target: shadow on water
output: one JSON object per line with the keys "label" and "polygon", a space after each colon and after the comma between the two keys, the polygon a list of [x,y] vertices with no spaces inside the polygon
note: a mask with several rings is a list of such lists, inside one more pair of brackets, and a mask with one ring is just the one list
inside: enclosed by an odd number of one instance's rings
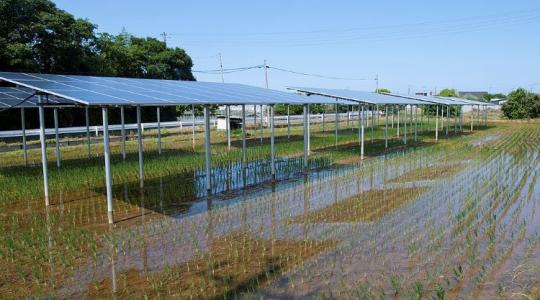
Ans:
{"label": "shadow on water", "polygon": [[[225,206],[242,200],[242,195],[252,197],[257,194],[270,190],[274,191],[283,189],[303,178],[304,174],[303,158],[281,158],[276,160],[276,179],[272,179],[270,160],[257,160],[245,164],[239,163],[234,163],[213,168],[211,172],[212,189],[209,193],[206,189],[206,174],[204,170],[198,170],[194,172],[185,172],[144,180],[144,188],[140,187],[139,181],[113,185],[113,201],[122,201],[127,204],[153,211],[167,216],[181,217],[207,211],[211,206],[216,207]],[[314,158],[309,161],[310,176],[322,176],[324,172],[329,174],[333,172],[332,164],[330,160],[323,158]],[[105,188],[99,188],[93,191],[106,196]]]}
{"label": "shadow on water", "polygon": [[[257,160],[246,163],[236,162],[214,167],[211,172],[212,189],[209,193],[206,189],[206,173],[204,169],[190,171],[144,180],[144,188],[140,188],[140,181],[135,181],[113,185],[113,199],[133,206],[143,208],[160,214],[179,218],[204,212],[210,209],[225,206],[249,199],[266,192],[283,190],[292,186],[302,184],[305,173],[302,157],[276,158],[276,179],[272,180],[270,159]],[[358,156],[353,153],[358,151],[357,143],[353,142],[338,147],[330,146],[317,149],[316,152],[322,153],[331,149],[339,157],[344,156],[350,159],[335,159],[324,157],[310,157],[308,179],[332,176],[338,171],[343,169],[354,168],[361,162]],[[390,150],[384,151],[384,139],[376,138],[366,155],[371,156],[385,155],[400,152],[412,147],[423,147],[432,145],[436,142],[421,140],[415,142],[411,140],[408,145],[400,145],[401,141],[394,139],[389,141]],[[98,188],[93,191],[102,194],[105,198],[105,188]]]}

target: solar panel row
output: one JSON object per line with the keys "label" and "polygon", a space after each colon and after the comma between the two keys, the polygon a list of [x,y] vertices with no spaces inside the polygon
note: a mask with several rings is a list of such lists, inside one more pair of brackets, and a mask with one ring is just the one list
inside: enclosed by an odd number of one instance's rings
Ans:
{"label": "solar panel row", "polygon": [[392,105],[420,105],[431,104],[454,105],[481,105],[488,106],[492,104],[491,103],[475,101],[452,97],[431,96],[413,95],[405,95],[392,93],[390,94],[379,94],[372,92],[370,92],[342,89],[329,89],[305,87],[289,87],[288,89],[293,90],[307,94],[316,95],[320,95],[328,97],[336,97],[342,99],[346,99],[374,104],[385,105],[385,104]]}
{"label": "solar panel row", "polygon": [[445,97],[437,96],[437,98],[442,99],[447,99],[451,101],[457,101],[465,103],[464,105],[476,105],[487,106],[491,106],[494,104],[487,102],[483,102],[465,99],[452,97]]}
{"label": "solar panel row", "polygon": [[[340,89],[332,89],[297,87],[287,88],[301,94],[294,94],[240,84],[150,79],[143,79],[70,75],[41,74],[0,72],[0,79],[17,85],[27,87],[0,93],[0,107],[11,107],[30,95],[32,90],[40,91],[57,97],[57,99],[49,98],[50,104],[67,105],[77,103],[85,105],[130,105],[153,106],[202,104],[234,105],[239,104],[257,105],[280,104],[335,104],[352,105],[362,103],[385,105],[423,105],[427,103],[449,105],[488,105],[485,103],[455,98],[392,94],[379,94],[370,92]],[[35,107],[37,102],[36,96],[21,104],[17,107]]]}
{"label": "solar panel row", "polygon": [[[18,108],[37,108],[38,97],[34,95],[32,90],[28,88],[16,87],[0,87],[0,109],[11,108],[17,107]],[[75,102],[52,96],[45,96],[46,105],[51,106],[60,107],[71,106],[75,104]]]}
{"label": "solar panel row", "polygon": [[338,103],[348,105],[357,103],[343,100],[330,99],[326,97],[318,97],[310,98],[300,95],[239,84],[206,82],[123,78],[65,75],[40,74],[0,72],[0,79],[19,85],[67,99],[86,105],[130,105],[159,106],[189,104],[216,104],[220,105],[231,104],[302,104],[318,103],[323,104],[331,104]]}
{"label": "solar panel row", "polygon": [[334,97],[342,99],[357,101],[372,104],[383,105],[387,104],[394,105],[392,104],[401,105],[419,105],[426,104],[425,102],[408,98],[398,97],[390,95],[383,94],[379,94],[372,92],[358,91],[354,90],[336,89],[310,88],[304,87],[289,87],[289,89],[294,90],[308,94],[319,95],[329,97]]}
{"label": "solar panel row", "polygon": [[456,101],[444,98],[438,97],[429,96],[415,95],[408,95],[394,94],[390,94],[393,96],[405,98],[418,100],[434,104],[451,105],[467,105],[469,104],[458,100]]}

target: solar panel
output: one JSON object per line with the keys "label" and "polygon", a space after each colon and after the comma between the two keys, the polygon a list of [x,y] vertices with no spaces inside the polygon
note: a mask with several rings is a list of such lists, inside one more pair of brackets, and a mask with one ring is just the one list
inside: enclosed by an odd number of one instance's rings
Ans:
{"label": "solar panel", "polygon": [[361,91],[341,89],[326,89],[320,88],[298,87],[289,87],[289,89],[294,90],[308,94],[321,95],[321,96],[338,98],[342,99],[349,100],[371,104],[377,104],[384,105],[388,104],[393,105],[393,104],[400,105],[422,105],[427,103],[422,101],[406,98],[392,96],[384,94],[379,94],[372,92]]}
{"label": "solar panel", "polygon": [[[206,82],[127,78],[68,75],[38,74],[0,72],[0,80],[3,80],[87,105],[130,105],[159,106],[189,104],[217,104],[221,105],[248,104],[277,104],[336,103],[336,99],[330,100],[324,97],[311,97],[239,84]],[[356,104],[356,103],[340,100],[339,104]]]}
{"label": "solar panel", "polygon": [[451,97],[447,97],[437,96],[437,98],[443,99],[451,101],[458,101],[464,103],[464,105],[479,105],[488,106],[492,106],[493,104],[486,102],[477,101],[459,98]]}
{"label": "solar panel", "polygon": [[433,104],[452,105],[467,105],[467,103],[460,101],[456,101],[439,97],[428,96],[416,95],[409,95],[395,94],[393,93],[388,95],[405,98],[418,100],[426,102]]}
{"label": "solar panel", "polygon": [[[33,90],[28,88],[16,87],[0,87],[0,109],[11,108],[38,108],[38,97],[34,95]],[[71,106],[74,105],[73,101],[63,99],[53,96],[45,96],[45,101],[44,105],[48,106],[59,107]]]}

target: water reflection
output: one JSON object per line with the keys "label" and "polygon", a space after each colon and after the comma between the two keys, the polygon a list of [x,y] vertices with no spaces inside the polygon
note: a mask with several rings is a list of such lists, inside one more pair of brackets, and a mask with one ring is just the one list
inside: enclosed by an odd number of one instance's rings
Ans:
{"label": "water reflection", "polygon": [[[114,200],[120,200],[127,204],[139,207],[140,215],[144,215],[145,211],[150,210],[161,214],[179,217],[199,213],[209,209],[205,199],[214,199],[219,207],[226,204],[226,202],[234,203],[242,194],[251,195],[268,190],[286,188],[296,181],[304,174],[303,170],[302,159],[296,158],[278,160],[276,164],[278,185],[273,184],[270,166],[268,161],[254,161],[246,164],[238,163],[231,164],[221,167],[217,167],[212,170],[212,190],[209,195],[205,186],[205,174],[199,171],[176,174],[149,179],[144,179],[144,188],[141,188],[139,182],[124,183],[113,185]],[[328,160],[324,159],[313,159],[311,163],[313,169],[320,170],[315,172],[313,176],[328,176],[334,172]],[[116,218],[116,222],[126,219],[130,219],[134,216]],[[103,189],[96,189],[97,192],[104,193]]]}
{"label": "water reflection", "polygon": [[[200,278],[176,277],[179,282],[194,282],[199,290],[211,283],[218,285],[226,283],[222,276],[233,274],[245,274],[242,268],[250,263],[247,253],[257,261],[252,265],[267,270],[261,252],[278,262],[287,254],[297,251],[294,242],[303,241],[316,245],[313,241],[333,242],[332,246],[318,252],[322,256],[309,261],[293,260],[294,272],[283,272],[283,276],[292,280],[279,280],[263,290],[277,297],[291,295],[305,297],[344,286],[356,286],[358,277],[377,283],[382,290],[388,292],[390,280],[382,281],[379,277],[388,273],[387,266],[394,266],[392,270],[401,276],[404,285],[426,279],[422,270],[431,269],[436,276],[443,276],[451,265],[461,263],[465,255],[474,256],[474,260],[490,261],[500,257],[496,252],[499,248],[491,245],[493,251],[484,257],[490,241],[482,235],[492,235],[507,239],[513,235],[499,232],[505,226],[517,226],[524,223],[513,218],[527,218],[531,214],[518,214],[527,197],[511,198],[513,193],[537,184],[537,179],[526,180],[523,184],[513,178],[527,177],[527,164],[532,158],[535,162],[539,153],[532,153],[518,159],[506,153],[497,153],[484,159],[472,160],[455,174],[422,182],[413,180],[405,182],[392,180],[421,168],[446,168],[450,163],[445,152],[416,151],[377,158],[358,166],[326,169],[296,177],[291,176],[275,184],[268,183],[245,189],[247,168],[225,167],[222,179],[224,192],[209,196],[198,196],[197,177],[187,176],[190,187],[183,189],[192,201],[187,201],[174,190],[185,178],[167,177],[159,178],[139,191],[140,208],[155,210],[173,217],[146,220],[143,212],[140,225],[118,230],[114,233],[115,239],[123,242],[137,240],[137,244],[120,246],[120,258],[111,255],[111,270],[121,273],[152,274],[153,278],[162,278],[174,274],[188,274],[195,267],[207,282],[199,283]],[[359,196],[362,204],[347,205],[333,212],[337,221],[326,218],[325,223],[308,219],[311,214],[345,202]],[[417,191],[413,198],[395,204],[399,196],[394,193],[408,190]],[[358,208],[362,209],[362,218],[344,220],[343,216]],[[95,276],[81,280],[81,285],[99,281]],[[229,250],[236,260],[225,260],[222,255]],[[247,284],[228,288],[245,292]],[[129,185],[127,201],[136,194]],[[100,268],[89,263],[80,270]],[[530,172],[538,173],[540,167],[537,162]],[[470,213],[472,217],[468,226],[463,220]],[[226,268],[230,274],[214,274]],[[470,241],[475,231],[481,237]],[[178,202],[186,208],[178,212]],[[325,275],[325,282],[310,277],[320,278]],[[503,188],[510,188],[511,192],[503,193]],[[242,284],[250,281],[255,277],[248,277]],[[463,288],[465,296],[471,291]]]}

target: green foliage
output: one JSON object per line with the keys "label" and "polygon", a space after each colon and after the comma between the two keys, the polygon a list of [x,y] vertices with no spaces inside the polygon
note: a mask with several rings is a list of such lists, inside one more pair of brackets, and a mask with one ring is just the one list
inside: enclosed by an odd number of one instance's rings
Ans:
{"label": "green foliage", "polygon": [[442,90],[441,90],[439,94],[439,96],[448,97],[458,97],[458,94],[455,89],[452,89],[446,88]]}
{"label": "green foliage", "polygon": [[[437,114],[437,105],[423,105],[422,108],[425,115],[436,116]],[[449,112],[451,117],[458,115],[459,116],[460,111],[460,107],[461,106],[453,105],[449,107],[450,108]],[[448,108],[448,106],[443,105],[439,105],[438,112],[439,117],[446,117],[447,115],[446,111]]]}
{"label": "green foliage", "polygon": [[[287,115],[287,105],[283,104],[278,104],[274,106],[274,111],[275,115]],[[303,106],[301,105],[289,105],[289,112],[292,116],[293,115],[303,114]],[[309,107],[312,109],[313,109],[313,107]]]}
{"label": "green foliage", "polygon": [[[0,64],[1,71],[94,75],[181,80],[196,80],[191,71],[193,64],[189,55],[182,48],[168,48],[165,43],[153,38],[138,38],[124,31],[117,36],[106,33],[96,34],[97,26],[84,19],[76,19],[70,14],[57,8],[54,3],[48,0],[2,0],[0,4]],[[65,109],[60,118],[61,126],[84,126],[84,112],[80,109]],[[0,113],[0,130],[16,129],[20,128],[20,110],[9,110]],[[169,108],[162,108],[161,120],[166,121],[173,120],[185,111],[187,107]],[[37,113],[31,110],[26,110],[27,124],[29,128],[37,126]],[[143,113],[143,120],[154,121],[156,116],[155,108],[144,108]],[[101,111],[92,109],[90,113],[91,124],[101,123]],[[110,123],[119,122],[119,112],[111,110]],[[135,110],[126,110],[126,121],[135,120]],[[196,108],[202,115],[202,105]],[[215,112],[217,106],[210,108]]]}
{"label": "green foliage", "polygon": [[5,0],[0,2],[0,13],[2,17],[0,23],[0,69],[6,71],[17,71],[55,73],[91,73],[96,62],[97,54],[95,50],[95,25],[83,19],[75,19],[71,14],[56,8],[55,4],[47,0]]}
{"label": "green foliage", "polygon": [[501,93],[497,93],[495,94],[488,94],[484,95],[482,100],[485,101],[489,102],[490,101],[493,99],[506,99],[507,96]]}
{"label": "green foliage", "polygon": [[[327,113],[335,113],[335,105],[327,104],[310,104],[309,109],[311,114],[320,114],[324,112]],[[278,104],[274,106],[274,113],[277,115],[287,115],[287,104]],[[299,115],[303,114],[303,105],[289,105],[289,111],[291,115]],[[352,111],[353,107],[345,105],[340,105],[337,110],[342,113],[349,111]]]}
{"label": "green foliage", "polygon": [[[181,115],[191,115],[192,111],[192,106],[190,105],[182,105],[180,106],[176,106],[175,111],[176,109],[176,115],[180,116]],[[202,105],[195,105],[194,108],[195,116],[203,116],[204,114],[204,106]],[[211,114],[216,114],[218,109],[218,105],[209,105],[209,109]]]}
{"label": "green foliage", "polygon": [[392,92],[388,89],[384,88],[378,88],[380,89],[376,89],[375,92],[376,93],[386,94],[390,94]]}
{"label": "green foliage", "polygon": [[522,87],[511,92],[508,96],[508,101],[502,105],[502,109],[504,116],[510,119],[519,119],[538,118],[540,115],[540,97],[538,94],[530,93]]}
{"label": "green foliage", "polygon": [[[458,97],[458,94],[455,89],[445,88],[439,92],[438,96],[447,97]],[[423,111],[425,115],[436,116],[437,114],[437,106],[435,105],[427,105],[423,106]],[[450,106],[450,116],[454,116],[459,115],[460,110],[459,106]],[[446,110],[449,106],[444,106],[444,114],[443,118],[447,116]],[[442,106],[439,106],[439,111],[438,113],[440,117],[443,112],[442,110]]]}
{"label": "green foliage", "polygon": [[149,78],[180,80],[193,80],[195,79],[191,72],[191,68],[193,64],[190,58],[183,49],[177,48],[167,48],[165,43],[153,38],[139,38],[131,35],[125,31],[116,36],[105,33],[100,35],[96,43],[100,58],[97,73],[105,75],[124,77]]}

